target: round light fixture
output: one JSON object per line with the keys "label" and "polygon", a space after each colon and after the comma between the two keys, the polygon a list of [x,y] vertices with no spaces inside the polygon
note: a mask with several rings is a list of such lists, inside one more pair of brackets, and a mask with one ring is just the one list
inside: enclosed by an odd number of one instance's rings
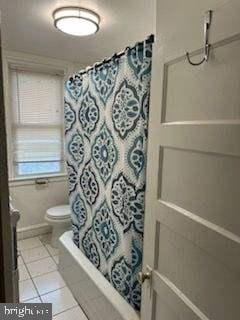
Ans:
{"label": "round light fixture", "polygon": [[99,29],[100,17],[95,13],[87,9],[82,8],[78,7],[63,7],[65,8],[60,8],[54,11],[53,14],[54,23],[55,27],[65,33],[76,36],[85,36],[90,35],[96,33]]}

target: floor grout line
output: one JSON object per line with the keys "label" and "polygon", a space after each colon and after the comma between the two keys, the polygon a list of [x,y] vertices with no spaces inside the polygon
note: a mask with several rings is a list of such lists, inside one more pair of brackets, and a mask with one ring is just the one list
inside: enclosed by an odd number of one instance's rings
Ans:
{"label": "floor grout line", "polygon": [[40,296],[44,296],[50,293],[52,293],[59,290],[67,287],[69,289],[67,286],[67,285],[64,286],[57,289],[52,290],[46,293],[40,295],[40,292],[39,294]]}
{"label": "floor grout line", "polygon": [[45,245],[40,245],[35,247],[24,249],[17,249],[21,252],[25,252],[23,251],[31,250],[43,247]]}
{"label": "floor grout line", "polygon": [[[38,294],[38,299],[39,297],[41,302],[42,301],[41,296],[33,280],[33,277],[32,277],[27,265],[27,264],[21,254],[21,250],[20,252],[21,258],[22,256],[23,263],[25,266],[30,277],[31,278],[26,280],[31,280],[31,282],[32,282],[37,294]],[[35,260],[38,261],[44,259],[43,257],[42,259]],[[31,261],[34,262],[36,261]],[[32,298],[33,299],[36,297]],[[31,300],[30,298],[29,300]]]}
{"label": "floor grout line", "polygon": [[52,256],[46,256],[48,257],[40,258],[40,259],[29,262],[28,262],[24,264],[29,264],[34,263],[38,261],[40,261],[48,258],[52,258],[53,262],[54,260]]}
{"label": "floor grout line", "polygon": [[[52,316],[54,317],[68,311],[76,308],[78,307],[82,308],[78,305],[78,302],[77,305],[74,306],[65,310],[55,314],[55,315]],[[74,299],[76,300],[75,297]]]}
{"label": "floor grout line", "polygon": [[33,239],[37,238],[41,243],[41,245],[39,245],[35,247],[35,246],[31,248],[25,249],[22,250],[18,249],[20,251],[24,251],[38,248],[42,246],[44,246],[44,245],[40,238],[38,237],[40,236],[34,236],[36,237],[26,238],[27,239],[18,240],[18,243],[21,241],[32,239]]}
{"label": "floor grout line", "polygon": [[[19,283],[27,280],[30,280],[31,276],[25,264],[24,265],[24,261],[23,264],[19,265],[18,266],[18,271],[19,275],[18,279]],[[24,266],[26,269],[29,276],[29,278],[27,279],[20,280],[20,270],[21,266]]]}
{"label": "floor grout line", "polygon": [[[45,246],[44,246],[51,256],[54,256],[56,255],[53,255],[49,249],[48,248],[46,244]],[[53,246],[52,248],[54,249]],[[50,246],[50,245],[49,244],[49,246]],[[57,253],[57,255],[58,255],[58,254]]]}
{"label": "floor grout line", "polygon": [[53,292],[63,288],[66,287],[66,283],[65,286],[59,288],[54,290],[52,290],[46,293],[42,294],[41,295],[36,285],[35,284],[34,279],[45,275],[48,274],[53,273],[51,272],[55,272],[57,271],[58,273],[58,270],[52,271],[36,277],[32,277],[30,273],[28,268],[27,268],[27,264],[26,267],[28,271],[30,276],[30,278],[32,281],[37,292],[39,296],[42,296],[51,292]]}
{"label": "floor grout line", "polygon": [[[42,245],[31,248],[22,250],[18,249],[20,251],[24,251],[38,248],[43,246],[44,247],[45,247],[48,252],[51,256],[56,256],[52,254],[51,254],[50,250],[46,247],[49,246],[53,248],[54,249],[56,248],[52,247],[51,242],[47,243],[48,242],[44,242],[39,238],[41,237],[32,237],[34,238],[38,238],[41,243],[41,244]],[[33,238],[28,238],[31,239]]]}
{"label": "floor grout line", "polygon": [[[54,255],[51,254],[49,250],[48,250],[46,246],[44,246],[47,251],[49,255],[49,256],[44,257],[39,259],[28,262],[25,262],[25,261],[22,255],[21,256],[21,252],[20,250],[20,254],[24,263],[26,264],[30,264],[30,263],[45,259],[50,257],[54,260],[55,264],[57,264],[54,259],[53,257],[59,256],[58,254]],[[38,248],[40,248],[39,246]]]}
{"label": "floor grout line", "polygon": [[55,256],[51,256],[57,266],[57,270],[58,270],[58,266],[60,264],[56,262],[54,258],[54,257],[58,257],[59,259],[59,255],[53,255]]}
{"label": "floor grout line", "polygon": [[[40,296],[40,294],[35,284],[31,275],[27,266],[28,265],[25,265],[30,276],[30,278],[33,284],[38,295],[39,298]],[[41,301],[41,298],[40,299]]]}
{"label": "floor grout line", "polygon": [[[67,285],[66,283],[65,286],[64,286],[54,290],[52,290],[48,292],[41,295],[35,284],[33,279],[40,277],[53,272],[59,272],[58,269],[58,265],[54,259],[53,257],[55,256],[59,256],[59,254],[53,256],[46,246],[47,244],[45,244],[39,239],[41,241],[42,245],[42,246],[35,247],[30,249],[23,250],[19,250],[20,254],[21,258],[22,256],[23,265],[25,266],[30,277],[31,278],[24,280],[18,282],[20,282],[28,280],[31,280],[36,291],[37,295],[36,297],[31,297],[33,298],[28,299],[28,301],[34,299],[39,298],[42,304],[43,302],[44,304],[42,297],[46,295],[62,289],[65,288],[66,288],[71,291]],[[45,259],[51,257],[52,261],[53,260],[57,267],[57,270],[51,271],[40,275],[35,277],[32,277],[28,268],[27,264],[31,264],[31,263]],[[48,252],[50,256],[42,258],[26,263],[24,259],[21,254],[21,251],[24,251],[38,248],[44,246]],[[81,307],[78,303],[74,296],[73,297],[76,302],[76,305],[70,308],[68,308],[64,310],[53,315],[53,319],[57,316],[61,314],[76,308],[78,307],[83,311]],[[23,303],[27,303],[27,301],[23,301]],[[49,244],[47,245],[49,245],[52,246]]]}
{"label": "floor grout line", "polygon": [[35,296],[31,298],[26,300],[21,301],[20,303],[28,303],[29,300],[34,300],[32,299],[41,298],[39,296]]}
{"label": "floor grout line", "polygon": [[58,272],[59,274],[59,272],[57,269],[55,270],[44,273],[43,274],[32,277],[30,273],[30,276],[32,280],[46,275],[54,272]]}
{"label": "floor grout line", "polygon": [[50,255],[51,259],[52,258],[54,262],[57,266],[58,268],[58,264],[55,260],[54,257],[58,256],[59,258],[59,254],[55,255],[52,255],[50,251],[50,249],[49,251],[46,245],[45,247],[46,249]]}
{"label": "floor grout line", "polygon": [[25,264],[28,264],[42,260],[50,257],[52,258],[52,256],[47,256],[36,260],[28,261],[30,262],[25,262],[24,258],[22,257],[24,261]]}

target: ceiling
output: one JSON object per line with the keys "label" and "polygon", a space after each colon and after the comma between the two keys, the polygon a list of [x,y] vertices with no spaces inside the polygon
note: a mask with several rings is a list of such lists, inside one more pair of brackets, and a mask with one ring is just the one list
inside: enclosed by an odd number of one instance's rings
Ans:
{"label": "ceiling", "polygon": [[[1,8],[3,48],[8,50],[12,50],[44,56],[67,60],[73,62],[86,64],[93,63],[111,55],[136,42],[142,40],[155,31],[155,25],[154,8],[155,0],[67,0],[0,0]],[[52,12],[57,8],[68,5],[73,6],[81,6],[93,10],[101,16],[100,30],[97,34],[86,37],[75,37],[62,33],[53,27]]]}

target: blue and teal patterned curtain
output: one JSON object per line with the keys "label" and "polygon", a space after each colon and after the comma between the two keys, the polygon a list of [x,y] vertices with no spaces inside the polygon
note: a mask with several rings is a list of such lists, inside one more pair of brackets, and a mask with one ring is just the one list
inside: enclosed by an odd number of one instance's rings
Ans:
{"label": "blue and teal patterned curtain", "polygon": [[120,58],[116,56],[83,74],[77,73],[66,82],[65,99],[65,125],[68,173],[69,179],[70,202],[72,213],[73,240],[78,247],[101,272],[123,297],[136,309],[140,310],[141,289],[137,279],[137,274],[141,270],[143,241],[146,155],[148,128],[148,116],[151,70],[152,44],[150,40],[138,44],[132,48],[128,48]]}

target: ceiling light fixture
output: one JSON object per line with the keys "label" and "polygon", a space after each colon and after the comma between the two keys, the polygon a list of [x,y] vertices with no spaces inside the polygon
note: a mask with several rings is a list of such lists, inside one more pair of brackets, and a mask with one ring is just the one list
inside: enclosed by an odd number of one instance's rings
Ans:
{"label": "ceiling light fixture", "polygon": [[76,7],[65,7],[55,10],[53,13],[54,24],[56,28],[65,33],[76,36],[85,36],[90,35],[96,33],[99,29],[100,17],[94,12],[84,8]]}

